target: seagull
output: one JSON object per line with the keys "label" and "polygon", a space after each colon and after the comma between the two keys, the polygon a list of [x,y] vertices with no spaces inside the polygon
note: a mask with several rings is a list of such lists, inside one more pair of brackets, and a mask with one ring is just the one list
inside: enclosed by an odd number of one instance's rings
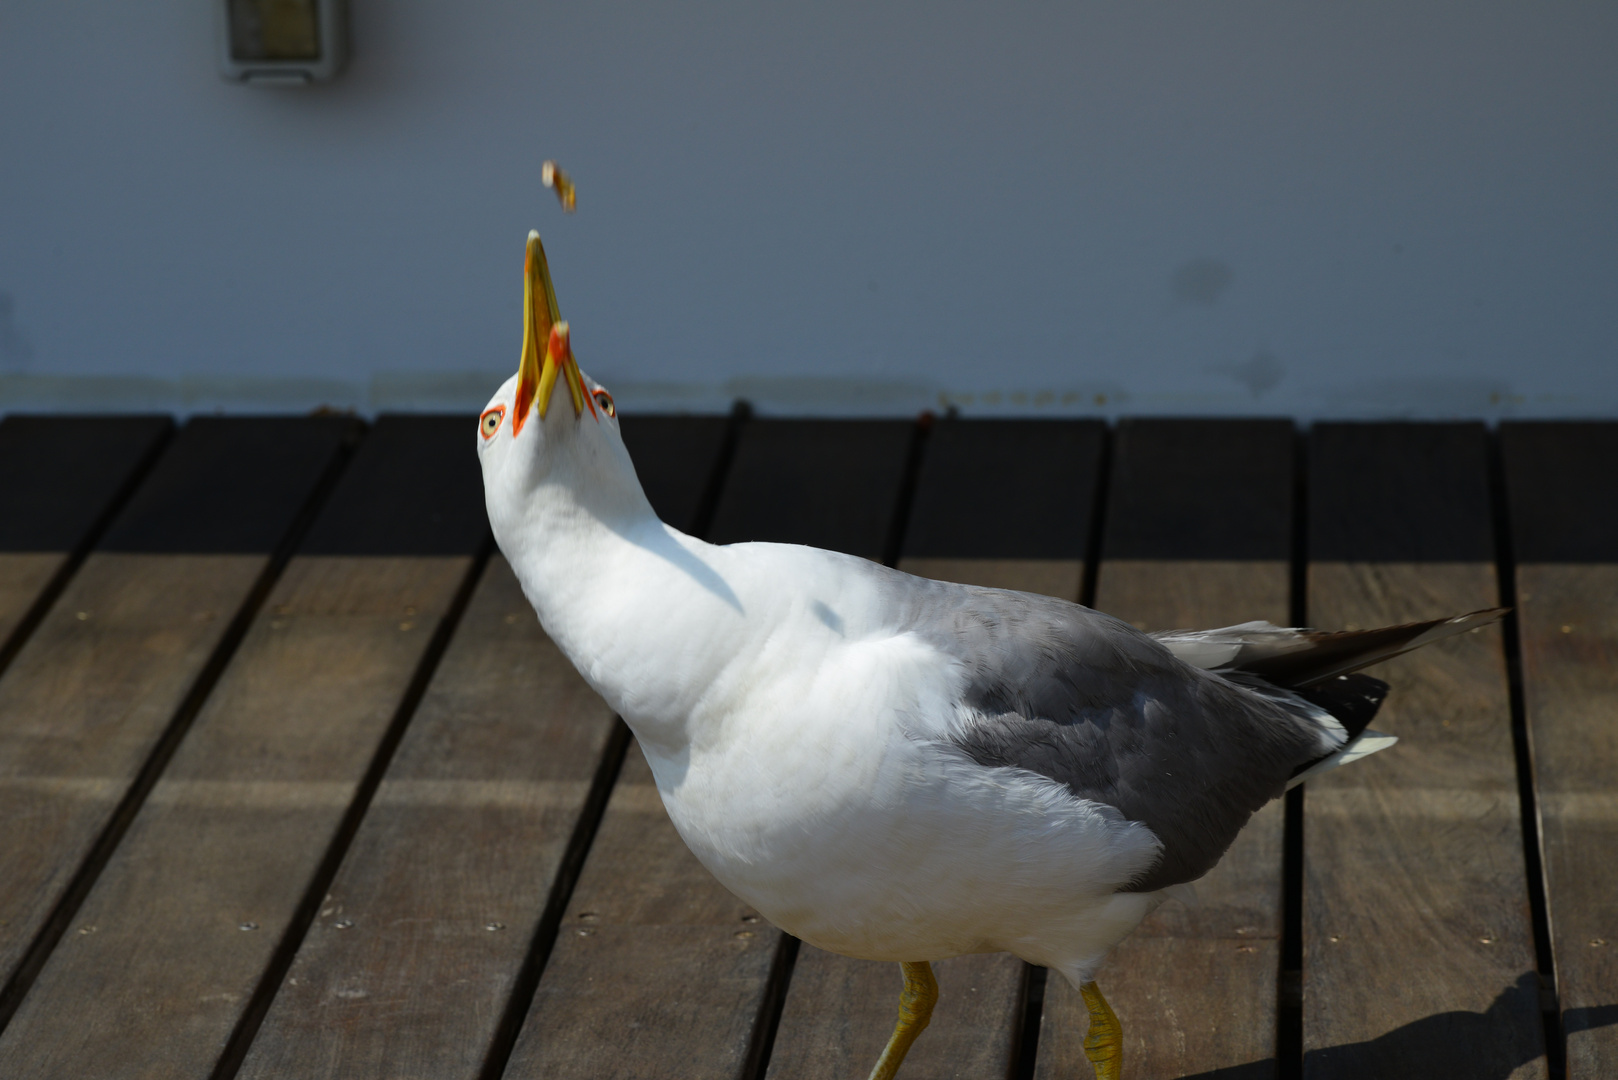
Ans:
{"label": "seagull", "polygon": [[1121,1027],[1093,978],[1107,954],[1165,899],[1185,899],[1259,808],[1305,778],[1387,747],[1395,740],[1367,728],[1389,687],[1357,669],[1495,620],[1502,609],[1367,631],[1330,633],[1251,622],[1220,629],[1149,634],[1093,609],[1051,597],[922,579],[848,554],[778,543],[707,544],[659,521],[637,480],[610,393],[578,368],[537,232],[526,246],[523,337],[519,367],[479,416],[477,441],[492,532],[549,636],[638,738],[671,821],[696,857],[725,886],[781,929],[830,952],[902,964],[899,1022],[870,1077],[892,1080],[938,998],[931,961],[1000,950],[1057,971],[1080,991],[1091,1017],[1085,1048],[1099,1080],[1120,1078]]}

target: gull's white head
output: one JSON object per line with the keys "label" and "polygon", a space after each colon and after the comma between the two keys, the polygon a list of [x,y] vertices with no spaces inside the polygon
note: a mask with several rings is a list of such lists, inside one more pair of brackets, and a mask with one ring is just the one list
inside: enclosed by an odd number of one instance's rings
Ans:
{"label": "gull's white head", "polygon": [[574,359],[569,324],[561,320],[539,233],[529,232],[525,264],[524,327],[519,369],[492,398],[478,420],[477,440],[489,516],[497,541],[509,557],[533,545],[535,531],[566,523],[570,519],[587,518],[614,524],[626,517],[650,512],[620,434],[614,401],[606,389],[583,373]]}

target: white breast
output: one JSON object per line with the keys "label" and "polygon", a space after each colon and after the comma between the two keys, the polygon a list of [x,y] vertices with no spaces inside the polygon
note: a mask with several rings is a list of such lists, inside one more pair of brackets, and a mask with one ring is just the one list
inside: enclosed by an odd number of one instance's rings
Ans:
{"label": "white breast", "polygon": [[650,747],[648,755],[672,820],[699,859],[726,885],[780,927],[826,949],[866,958],[911,959],[1007,948],[1047,935],[1050,923],[1108,903],[1113,892],[1154,860],[1159,844],[1146,827],[1122,822],[1037,774],[979,766],[942,739],[957,711],[959,674],[950,660],[908,633],[879,632],[849,639],[858,617],[843,616],[839,635],[813,600],[772,628],[734,694],[713,705],[723,721],[703,726],[720,734],[673,756]]}

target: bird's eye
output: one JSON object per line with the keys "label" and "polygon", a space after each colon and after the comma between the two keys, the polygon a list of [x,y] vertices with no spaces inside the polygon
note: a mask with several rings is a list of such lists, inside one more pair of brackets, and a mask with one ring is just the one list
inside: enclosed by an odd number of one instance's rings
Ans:
{"label": "bird's eye", "polygon": [[610,394],[605,389],[598,389],[593,392],[593,396],[599,408],[603,411],[610,417],[616,417],[615,408],[613,400]]}
{"label": "bird's eye", "polygon": [[505,411],[504,406],[496,406],[483,413],[480,419],[480,432],[483,438],[487,439],[492,437],[499,430]]}

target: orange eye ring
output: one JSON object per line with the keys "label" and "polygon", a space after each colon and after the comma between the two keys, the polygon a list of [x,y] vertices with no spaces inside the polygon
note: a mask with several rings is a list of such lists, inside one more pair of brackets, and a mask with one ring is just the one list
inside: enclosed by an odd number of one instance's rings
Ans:
{"label": "orange eye ring", "polygon": [[615,406],[611,395],[605,389],[598,389],[593,392],[593,398],[601,410],[609,417],[616,417]]}
{"label": "orange eye ring", "polygon": [[504,405],[497,405],[485,411],[481,416],[479,422],[480,435],[486,440],[492,438],[499,430],[506,410]]}

